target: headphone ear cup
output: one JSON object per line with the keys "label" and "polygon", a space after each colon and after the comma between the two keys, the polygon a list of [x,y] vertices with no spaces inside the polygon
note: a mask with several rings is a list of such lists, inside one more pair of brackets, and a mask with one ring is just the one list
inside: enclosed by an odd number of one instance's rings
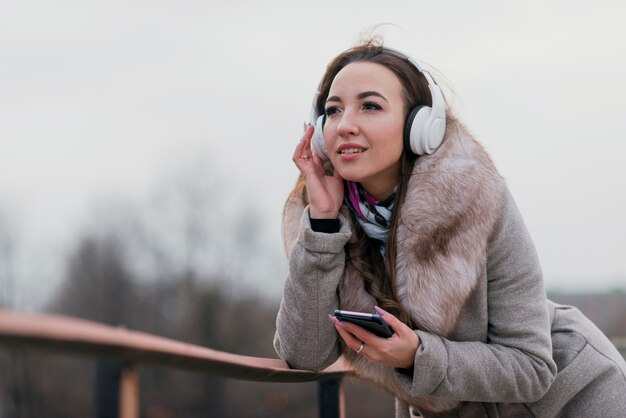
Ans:
{"label": "headphone ear cup", "polygon": [[425,153],[424,142],[425,141],[424,134],[424,129],[425,121],[430,113],[430,107],[424,105],[420,105],[412,109],[409,113],[406,120],[404,130],[404,144],[406,152],[411,152],[418,155],[421,155]]}
{"label": "headphone ear cup", "polygon": [[441,145],[445,131],[445,121],[435,113],[431,107],[423,105],[415,108],[409,113],[405,124],[404,133],[405,149],[410,151],[418,155],[431,154]]}
{"label": "headphone ear cup", "polygon": [[432,111],[433,115],[430,115],[427,129],[425,141],[425,149],[426,153],[430,154],[434,152],[441,144],[443,140],[445,133],[445,120],[433,114],[436,112]]}
{"label": "headphone ear cup", "polygon": [[325,123],[325,119],[326,115],[322,114],[317,118],[314,129],[313,135],[311,140],[311,144],[314,151],[322,160],[328,160],[328,156],[326,147],[323,135],[323,128]]}

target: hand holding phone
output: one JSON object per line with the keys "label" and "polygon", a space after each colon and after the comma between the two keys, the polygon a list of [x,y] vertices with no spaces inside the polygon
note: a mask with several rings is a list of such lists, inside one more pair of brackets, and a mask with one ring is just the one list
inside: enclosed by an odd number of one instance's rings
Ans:
{"label": "hand holding phone", "polygon": [[386,322],[382,318],[380,315],[367,313],[342,310],[334,310],[334,316],[341,321],[351,322],[375,334],[380,337],[387,338],[393,335],[393,332]]}

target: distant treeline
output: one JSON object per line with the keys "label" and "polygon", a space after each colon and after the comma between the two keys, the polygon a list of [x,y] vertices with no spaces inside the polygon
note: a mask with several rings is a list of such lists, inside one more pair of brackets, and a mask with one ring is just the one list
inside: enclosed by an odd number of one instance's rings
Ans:
{"label": "distant treeline", "polygon": [[[276,357],[272,344],[280,291],[271,299],[261,290],[284,281],[282,248],[269,247],[262,217],[250,200],[239,199],[209,172],[194,170],[187,176],[163,185],[155,196],[141,208],[121,209],[106,205],[96,210],[93,225],[78,237],[77,243],[66,260],[63,280],[42,310],[126,327],[234,353],[262,357]],[[116,417],[116,388],[114,384],[120,366],[108,360],[97,361],[25,350],[11,350],[0,347],[0,418]],[[196,417],[316,417],[316,383],[280,384],[245,382],[197,373],[173,371],[163,368],[145,367],[140,369],[141,416],[145,418]],[[577,306],[611,338],[626,337],[626,293],[594,294],[595,295],[552,293],[548,296],[557,302]],[[347,416],[393,416],[394,402],[389,395],[369,384],[348,379],[346,387]],[[9,307],[14,282],[10,268],[0,283],[0,307]],[[0,235],[0,264],[8,265],[12,236]]]}
{"label": "distant treeline", "polygon": [[[234,190],[229,190],[208,165],[194,166],[183,176],[168,178],[147,202],[132,203],[108,201],[94,208],[93,220],[78,237],[66,260],[62,283],[50,295],[48,304],[39,310],[117,325],[243,355],[276,358],[272,343],[275,327],[275,320],[286,263],[280,245],[272,246],[259,209],[248,194],[243,198]],[[115,378],[120,366],[108,360],[97,361],[29,350],[9,350],[0,346],[0,418],[116,417],[116,395]],[[223,379],[199,373],[175,371],[156,367],[141,367],[140,372],[141,417],[317,417],[316,383],[270,384]],[[393,399],[372,386],[353,381],[347,387],[349,415],[387,416],[393,413]],[[0,276],[0,307],[10,307],[15,276]],[[6,265],[9,252],[0,250],[0,265]],[[13,238],[5,234],[0,241],[8,245]],[[275,297],[268,297],[268,288],[274,288]]]}
{"label": "distant treeline", "polygon": [[[276,357],[272,345],[277,305],[265,299],[238,295],[228,283],[229,277],[204,277],[184,271],[165,280],[146,282],[137,279],[125,260],[122,243],[110,237],[85,237],[69,258],[66,278],[47,307],[48,311],[127,327],[198,344],[229,352],[262,357]],[[12,351],[4,349],[0,352],[0,417],[115,417],[115,388],[112,382],[118,366],[114,363],[27,351]],[[148,367],[141,369],[141,395],[142,417],[316,417],[316,387],[315,383],[297,384],[266,384],[223,379],[198,373],[172,371],[164,368]],[[578,294],[552,293],[548,296],[556,302],[577,306],[612,338],[626,336],[626,294],[617,292],[604,294]],[[349,416],[390,416],[393,412],[393,401],[390,396],[370,385],[348,380],[346,401]]]}
{"label": "distant treeline", "polygon": [[[238,297],[231,291],[226,278],[177,276],[167,281],[144,283],[137,281],[124,261],[120,243],[109,237],[105,239],[86,238],[69,259],[67,277],[48,307],[47,311],[118,325],[238,354],[276,358],[272,343],[277,305],[260,298]],[[115,388],[112,381],[118,365],[109,361],[96,362],[88,359],[41,353],[37,351],[17,351],[2,349],[0,353],[0,417],[115,417]],[[173,371],[164,368],[146,367],[140,371],[142,417],[316,417],[316,384],[267,384],[224,379],[198,373]],[[355,413],[377,411],[383,416],[393,411],[393,400],[373,387],[354,382],[349,388],[349,409]]]}

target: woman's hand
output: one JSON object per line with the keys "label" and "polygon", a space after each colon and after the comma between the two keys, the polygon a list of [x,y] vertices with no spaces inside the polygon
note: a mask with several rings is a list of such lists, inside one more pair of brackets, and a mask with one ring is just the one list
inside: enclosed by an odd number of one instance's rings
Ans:
{"label": "woman's hand", "polygon": [[310,206],[310,217],[318,219],[333,219],[337,218],[343,200],[344,190],[343,181],[336,169],[331,177],[324,169],[322,160],[312,151],[310,142],[314,131],[314,126],[310,125],[305,128],[305,133],[295,149],[292,159],[302,174],[304,178]]}
{"label": "woman's hand", "polygon": [[396,368],[412,368],[415,356],[419,342],[419,338],[414,331],[391,314],[376,306],[377,311],[394,332],[392,336],[388,338],[379,337],[359,326],[345,321],[340,321],[335,317],[331,317],[336,329],[348,347],[356,351],[360,350],[359,354],[364,356],[373,361],[390,365]]}

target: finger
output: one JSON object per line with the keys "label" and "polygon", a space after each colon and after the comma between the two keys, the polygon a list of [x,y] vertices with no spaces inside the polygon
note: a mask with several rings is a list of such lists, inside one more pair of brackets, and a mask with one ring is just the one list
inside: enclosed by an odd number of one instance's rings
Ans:
{"label": "finger", "polygon": [[397,333],[402,333],[405,329],[409,329],[408,326],[401,321],[392,314],[388,312],[377,306],[374,307],[377,312],[390,327]]}
{"label": "finger", "polygon": [[304,136],[310,144],[311,137],[312,138],[314,130],[314,126],[312,125],[308,125],[305,130],[304,132]]}
{"label": "finger", "polygon": [[352,334],[344,328],[337,324],[335,324],[335,327],[337,331],[348,347],[354,350],[357,350],[362,342]]}
{"label": "finger", "polygon": [[333,317],[331,319],[333,322],[337,331],[348,347],[356,351],[360,348],[362,341],[356,337],[349,331],[344,327],[344,323],[340,321],[337,318]]}
{"label": "finger", "polygon": [[319,155],[313,150],[312,155],[313,153],[313,160],[316,165],[324,167],[323,166],[323,162]]}
{"label": "finger", "polygon": [[322,177],[327,175],[327,173],[324,167],[324,162],[314,150],[312,150],[312,161],[316,169],[316,174],[322,178]]}
{"label": "finger", "polygon": [[301,152],[303,157],[311,157],[311,139],[313,135],[314,129],[313,125],[309,125],[305,131],[303,135]]}
{"label": "finger", "polygon": [[343,321],[337,320],[338,321],[337,325],[341,327],[352,335],[359,340],[367,344],[372,345],[376,345],[376,340],[381,338],[371,332],[362,327],[347,321]]}
{"label": "finger", "polygon": [[313,127],[309,126],[303,135],[296,147],[293,154],[292,159],[296,164],[300,168],[299,162],[305,162],[311,160],[312,152],[310,148],[310,142],[313,132]]}

